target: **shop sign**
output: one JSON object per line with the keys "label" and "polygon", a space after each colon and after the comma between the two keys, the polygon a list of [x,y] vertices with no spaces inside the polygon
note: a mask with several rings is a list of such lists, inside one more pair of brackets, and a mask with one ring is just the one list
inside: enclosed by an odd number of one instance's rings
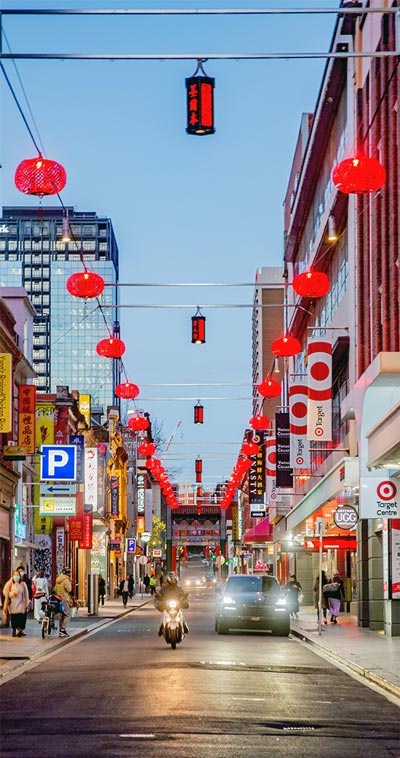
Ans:
{"label": "shop sign", "polygon": [[69,443],[76,446],[77,450],[77,457],[76,480],[77,483],[84,483],[84,459],[85,455],[84,440],[84,436],[79,434],[70,434],[69,437]]}
{"label": "shop sign", "polygon": [[93,519],[93,511],[92,506],[85,504],[84,507],[83,519],[82,530],[82,539],[79,543],[79,548],[84,549],[92,549],[92,541]]}
{"label": "shop sign", "polygon": [[308,357],[308,429],[307,434],[308,440],[323,441],[332,441],[332,343],[317,338],[309,341],[307,349]]}
{"label": "shop sign", "polygon": [[120,540],[110,540],[110,544],[109,542],[111,552],[112,551],[120,551],[121,547],[121,543]]}
{"label": "shop sign", "polygon": [[[322,539],[322,546],[323,550],[334,549],[348,549],[355,550],[357,547],[357,539],[337,538],[333,537],[329,538],[327,537]],[[304,541],[304,548],[308,550],[319,550],[320,540],[317,538],[306,538]]]}
{"label": "shop sign", "polygon": [[79,397],[79,405],[78,405],[80,413],[83,415],[88,426],[88,428],[91,428],[91,396],[88,394],[80,394]]}
{"label": "shop sign", "polygon": [[84,475],[85,479],[85,504],[92,506],[94,510],[97,510],[97,489],[98,467],[98,462],[97,447],[90,447],[85,449],[84,453],[85,457]]}
{"label": "shop sign", "polygon": [[391,531],[391,594],[392,599],[400,600],[400,520],[394,519],[391,523],[392,528]]}
{"label": "shop sign", "polygon": [[250,507],[253,503],[260,507],[264,502],[264,494],[265,458],[264,433],[260,431],[257,435],[253,435],[252,440],[261,447],[257,455],[251,456],[252,465],[249,471],[249,497]]}
{"label": "shop sign", "polygon": [[12,375],[11,354],[7,353],[0,353],[0,433],[9,433],[12,429]]}
{"label": "shop sign", "polygon": [[32,385],[20,385],[18,389],[18,445],[22,446],[27,454],[33,454],[36,450],[36,386]]}
{"label": "shop sign", "polygon": [[76,516],[76,497],[40,497],[39,514],[45,516]]}
{"label": "shop sign", "polygon": [[14,533],[16,538],[24,540],[26,539],[27,531],[27,525],[22,521],[21,507],[19,504],[15,504],[15,524]]}
{"label": "shop sign", "polygon": [[112,516],[118,517],[119,513],[119,480],[118,476],[112,476],[110,479],[111,504],[111,512]]}
{"label": "shop sign", "polygon": [[356,510],[353,506],[344,505],[337,508],[333,515],[334,521],[337,527],[346,530],[351,529],[357,524],[358,520],[358,514]]}
{"label": "shop sign", "polygon": [[290,464],[290,440],[289,413],[285,412],[281,412],[275,414],[276,424],[276,487],[293,488],[293,481],[292,470]]}
{"label": "shop sign", "polygon": [[265,455],[266,467],[265,471],[266,475],[266,500],[267,504],[273,504],[277,501],[279,493],[276,484],[276,437],[267,437],[265,443]]}
{"label": "shop sign", "polygon": [[400,484],[399,480],[392,477],[379,477],[371,476],[369,477],[361,477],[360,482],[360,497],[359,512],[360,518],[372,519],[373,518],[400,518]]}
{"label": "shop sign", "polygon": [[310,469],[310,457],[309,442],[307,438],[308,386],[307,385],[299,383],[290,386],[289,391],[289,410],[290,432],[290,466],[295,469],[306,470]]}
{"label": "shop sign", "polygon": [[153,549],[153,558],[161,558],[162,556],[162,550],[160,549]]}
{"label": "shop sign", "polygon": [[140,474],[137,477],[137,511],[139,515],[144,515],[145,511],[145,479],[144,475]]}

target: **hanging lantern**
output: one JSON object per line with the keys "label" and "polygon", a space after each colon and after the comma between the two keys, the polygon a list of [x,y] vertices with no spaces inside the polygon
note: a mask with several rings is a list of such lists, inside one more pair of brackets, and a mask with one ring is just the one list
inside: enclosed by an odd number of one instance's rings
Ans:
{"label": "hanging lantern", "polygon": [[[187,126],[186,130],[188,134],[201,136],[215,133],[214,122],[214,113],[213,92],[215,84],[214,78],[208,77],[203,68],[201,59],[199,60],[196,71],[192,77],[186,78],[187,102]],[[200,70],[202,75],[196,76]]]}
{"label": "hanging lantern", "polygon": [[323,272],[307,271],[295,276],[292,283],[293,288],[297,295],[302,297],[315,298],[321,297],[327,294],[330,288],[330,283],[327,275]]}
{"label": "hanging lantern", "polygon": [[99,356],[110,358],[120,358],[125,352],[126,347],[123,341],[115,337],[111,337],[106,339],[102,340],[96,345],[96,350]]}
{"label": "hanging lantern", "polygon": [[255,455],[260,451],[260,446],[257,444],[251,441],[247,442],[242,445],[242,451],[244,455],[254,456]]}
{"label": "hanging lantern", "polygon": [[250,426],[255,430],[267,430],[270,425],[270,420],[264,415],[255,415],[257,416],[252,417],[249,422]]}
{"label": "hanging lantern", "polygon": [[240,469],[241,473],[245,473],[251,468],[253,464],[251,460],[251,459],[246,457],[239,460]]}
{"label": "hanging lantern", "polygon": [[128,427],[135,431],[142,431],[146,430],[149,426],[149,421],[141,415],[137,415],[132,417],[128,421]]}
{"label": "hanging lantern", "polygon": [[39,152],[39,157],[24,160],[19,164],[16,170],[14,179],[17,189],[26,194],[42,197],[46,195],[55,195],[61,192],[66,183],[66,172],[62,165],[54,161],[46,159],[45,160]]}
{"label": "hanging lantern", "polygon": [[269,379],[265,380],[259,384],[257,388],[260,395],[264,397],[271,398],[280,396],[281,392],[281,384],[273,379],[269,378]]}
{"label": "hanging lantern", "polygon": [[117,385],[115,389],[115,395],[120,398],[125,399],[133,399],[137,397],[140,393],[140,388],[135,384],[128,381]]}
{"label": "hanging lantern", "polygon": [[146,442],[138,446],[138,454],[147,457],[152,456],[156,452],[156,448],[155,445],[150,442]]}
{"label": "hanging lantern", "polygon": [[71,295],[87,299],[97,297],[103,292],[105,284],[103,277],[96,273],[89,271],[85,268],[84,272],[78,272],[71,275],[66,282],[66,288]]}
{"label": "hanging lantern", "polygon": [[339,162],[332,170],[332,179],[333,183],[339,190],[345,194],[358,194],[374,192],[378,190],[386,181],[386,172],[385,168],[377,159],[359,155]]}
{"label": "hanging lantern", "polygon": [[272,343],[271,350],[274,355],[278,357],[288,357],[296,355],[301,351],[301,345],[298,339],[285,334],[285,336],[277,339]]}
{"label": "hanging lantern", "polygon": [[201,313],[200,309],[198,308],[195,315],[192,318],[192,340],[191,340],[193,344],[203,344],[206,342],[205,337],[205,326],[206,318]]}
{"label": "hanging lantern", "polygon": [[203,424],[204,420],[204,406],[202,406],[199,400],[198,402],[194,407],[194,423],[197,424]]}
{"label": "hanging lantern", "polygon": [[202,472],[202,459],[199,457],[198,457],[195,462],[195,470],[196,474],[201,474]]}

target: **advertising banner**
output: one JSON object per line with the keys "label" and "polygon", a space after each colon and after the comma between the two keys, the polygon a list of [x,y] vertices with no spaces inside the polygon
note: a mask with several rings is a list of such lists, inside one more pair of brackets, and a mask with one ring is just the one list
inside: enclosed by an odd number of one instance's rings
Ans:
{"label": "advertising banner", "polygon": [[327,441],[332,441],[332,343],[319,339],[313,339],[308,342],[308,412],[307,435],[308,440]]}
{"label": "advertising banner", "polygon": [[276,485],[276,437],[267,437],[265,444],[266,472],[266,501],[268,505],[274,504],[278,498],[278,491]]}
{"label": "advertising banner", "polygon": [[298,383],[289,386],[289,413],[290,435],[290,464],[293,469],[310,470],[310,459],[309,442],[307,438],[308,396],[308,387],[304,384]]}
{"label": "advertising banner", "polygon": [[18,392],[18,445],[23,446],[27,454],[31,454],[35,452],[36,448],[36,385],[19,385]]}
{"label": "advertising banner", "polygon": [[7,353],[0,353],[0,433],[7,433],[12,431],[12,367],[11,354]]}
{"label": "advertising banner", "polygon": [[399,485],[399,481],[390,477],[374,476],[360,478],[360,487],[359,518],[379,518],[396,519],[400,518]]}
{"label": "advertising banner", "polygon": [[67,427],[68,411],[68,407],[56,407],[54,413],[54,444],[65,445],[67,442]]}
{"label": "advertising banner", "polygon": [[252,505],[264,505],[265,475],[265,457],[264,436],[264,432],[259,432],[253,435],[252,440],[261,447],[257,455],[251,456],[252,466],[249,471],[249,497],[250,509]]}
{"label": "advertising banner", "polygon": [[54,419],[55,405],[53,402],[41,401],[37,398],[36,413],[36,446],[40,447],[45,444],[54,444]]}
{"label": "advertising banner", "polygon": [[83,535],[82,539],[79,544],[79,549],[92,549],[92,537],[93,519],[93,515],[92,506],[90,506],[85,503],[84,507],[83,520]]}
{"label": "advertising banner", "polygon": [[79,394],[79,401],[78,406],[80,412],[84,417],[89,429],[91,426],[91,396],[88,394]]}
{"label": "advertising banner", "polygon": [[84,494],[80,492],[76,496],[76,513],[75,517],[69,519],[69,541],[79,541],[83,539],[83,525],[84,503]]}
{"label": "advertising banner", "polygon": [[84,436],[77,434],[70,434],[69,437],[69,443],[76,446],[77,450],[77,454],[76,475],[76,483],[84,483]]}
{"label": "advertising banner", "polygon": [[290,464],[290,441],[289,418],[289,413],[285,412],[280,412],[275,414],[276,424],[276,487],[293,488],[293,483],[292,470]]}
{"label": "advertising banner", "polygon": [[97,484],[98,470],[97,451],[97,447],[92,447],[88,448],[85,448],[85,504],[92,506],[93,510],[97,510]]}
{"label": "advertising banner", "polygon": [[400,519],[393,519],[391,522],[391,595],[392,599],[400,599]]}
{"label": "advertising banner", "polygon": [[112,476],[110,479],[111,504],[111,514],[114,518],[119,516],[119,480],[118,476]]}

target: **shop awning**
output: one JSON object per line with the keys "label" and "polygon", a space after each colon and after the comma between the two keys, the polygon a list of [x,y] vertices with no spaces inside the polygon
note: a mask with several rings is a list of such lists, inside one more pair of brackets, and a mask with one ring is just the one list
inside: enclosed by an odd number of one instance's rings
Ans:
{"label": "shop awning", "polygon": [[260,521],[256,526],[245,532],[242,538],[242,542],[247,543],[261,543],[265,542],[272,541],[272,524],[271,526],[268,517]]}

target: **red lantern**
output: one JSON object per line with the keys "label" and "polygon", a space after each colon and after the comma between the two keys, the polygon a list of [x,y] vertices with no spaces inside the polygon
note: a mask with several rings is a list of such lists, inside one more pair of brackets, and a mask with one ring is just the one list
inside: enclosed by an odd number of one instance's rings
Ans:
{"label": "red lantern", "polygon": [[199,400],[198,402],[194,407],[194,423],[197,424],[203,424],[204,420],[204,408],[201,404]]}
{"label": "red lantern", "polygon": [[287,357],[297,355],[301,350],[301,345],[298,339],[289,335],[285,335],[284,337],[276,339],[272,344],[271,349],[272,353],[277,357]]}
{"label": "red lantern", "polygon": [[135,431],[142,431],[146,430],[149,426],[149,421],[141,415],[137,415],[132,417],[128,421],[128,427]]}
{"label": "red lantern", "polygon": [[240,468],[243,473],[247,472],[252,466],[253,465],[251,459],[247,458],[243,458],[241,459],[240,460]]}
{"label": "red lantern", "polygon": [[137,397],[140,393],[139,387],[135,384],[128,381],[120,384],[116,386],[115,391],[115,395],[120,398],[125,399],[133,399]]}
{"label": "red lantern", "polygon": [[205,337],[205,325],[206,319],[201,313],[199,308],[196,313],[192,318],[192,340],[191,340],[193,344],[203,344],[206,342]]}
{"label": "red lantern", "polygon": [[327,275],[323,272],[307,271],[309,272],[304,272],[294,277],[292,284],[293,288],[298,295],[302,297],[315,298],[321,297],[327,294],[330,288],[330,283]]}
{"label": "red lantern", "polygon": [[332,170],[332,180],[334,184],[339,190],[345,194],[359,194],[373,192],[377,191],[386,181],[386,171],[384,167],[377,159],[359,155],[339,162]]}
{"label": "red lantern", "polygon": [[253,417],[252,417],[249,422],[250,426],[255,430],[267,430],[270,425],[270,420],[264,415],[257,415]]}
{"label": "red lantern", "polygon": [[[187,126],[186,130],[188,134],[197,135],[206,135],[215,133],[214,124],[214,115],[213,92],[215,80],[205,74],[201,61],[199,61],[195,73],[192,77],[186,78],[187,102]],[[205,75],[202,76],[195,76],[199,70]]]}
{"label": "red lantern", "polygon": [[138,446],[138,451],[139,455],[146,456],[151,456],[156,452],[156,448],[155,445],[149,442],[146,442]]}
{"label": "red lantern", "polygon": [[126,348],[125,343],[121,340],[115,337],[112,337],[102,340],[97,344],[96,349],[99,356],[110,358],[120,358],[124,353]]}
{"label": "red lantern", "polygon": [[87,299],[97,297],[103,292],[105,284],[103,277],[98,274],[85,269],[84,271],[73,274],[69,277],[66,283],[66,288],[71,295]]}
{"label": "red lantern", "polygon": [[16,170],[14,179],[17,189],[26,194],[35,195],[41,197],[48,195],[56,195],[63,189],[66,183],[66,172],[62,165],[54,161],[46,159],[45,160],[39,152],[39,157],[24,160],[19,164]]}
{"label": "red lantern", "polygon": [[259,384],[257,388],[260,395],[264,397],[270,398],[277,397],[281,394],[281,384],[273,379],[269,378],[269,379],[265,380]]}
{"label": "red lantern", "polygon": [[260,452],[260,446],[257,444],[251,441],[247,442],[242,445],[242,451],[244,455],[254,456],[255,455]]}

